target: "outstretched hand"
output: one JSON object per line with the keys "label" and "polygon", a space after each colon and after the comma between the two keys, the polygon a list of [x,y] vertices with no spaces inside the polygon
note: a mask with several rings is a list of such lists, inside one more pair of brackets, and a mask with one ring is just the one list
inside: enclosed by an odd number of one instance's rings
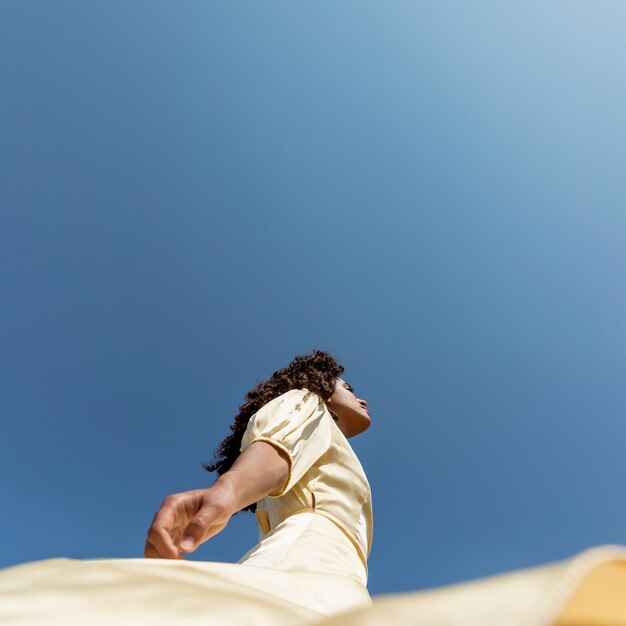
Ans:
{"label": "outstretched hand", "polygon": [[147,535],[144,556],[150,558],[184,559],[184,553],[191,553],[201,544],[221,531],[227,524],[231,516],[236,512],[233,498],[226,490],[215,487],[189,491],[171,495],[166,498],[155,515]]}

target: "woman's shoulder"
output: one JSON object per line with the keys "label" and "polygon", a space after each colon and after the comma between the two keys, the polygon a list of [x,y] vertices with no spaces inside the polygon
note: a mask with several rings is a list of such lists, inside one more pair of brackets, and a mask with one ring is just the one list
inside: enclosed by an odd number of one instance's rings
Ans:
{"label": "woman's shoulder", "polygon": [[293,388],[276,396],[263,405],[263,408],[280,405],[284,403],[293,404],[296,409],[298,404],[298,403],[317,404],[324,404],[322,398],[314,392],[304,387],[300,388]]}
{"label": "woman's shoulder", "polygon": [[294,388],[276,396],[258,408],[249,420],[249,428],[253,428],[255,423],[258,428],[267,427],[292,429],[298,424],[304,425],[319,421],[327,421],[323,418],[328,412],[325,404],[319,395],[306,388]]}

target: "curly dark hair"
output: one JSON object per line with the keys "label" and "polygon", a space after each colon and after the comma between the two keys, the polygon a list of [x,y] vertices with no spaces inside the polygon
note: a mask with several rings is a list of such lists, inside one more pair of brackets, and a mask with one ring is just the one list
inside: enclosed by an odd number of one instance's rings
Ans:
{"label": "curly dark hair", "polygon": [[[315,349],[311,354],[297,355],[287,367],[274,372],[269,379],[247,392],[245,402],[239,407],[239,411],[230,427],[231,432],[215,450],[213,462],[203,463],[203,468],[210,472],[216,471],[220,475],[228,471],[238,457],[242,439],[250,418],[263,406],[275,398],[290,390],[305,388],[317,394],[323,399],[329,398],[333,394],[337,379],[345,370],[329,352]],[[254,503],[240,510],[257,511]],[[329,411],[336,420],[336,415]]]}

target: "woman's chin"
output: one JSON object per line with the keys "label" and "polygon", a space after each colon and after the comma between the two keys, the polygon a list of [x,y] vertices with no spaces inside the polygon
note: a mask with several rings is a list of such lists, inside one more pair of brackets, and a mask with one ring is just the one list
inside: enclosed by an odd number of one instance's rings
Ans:
{"label": "woman's chin", "polygon": [[371,425],[371,418],[367,415],[360,415],[354,417],[351,424],[351,432],[350,437],[360,434],[368,429]]}

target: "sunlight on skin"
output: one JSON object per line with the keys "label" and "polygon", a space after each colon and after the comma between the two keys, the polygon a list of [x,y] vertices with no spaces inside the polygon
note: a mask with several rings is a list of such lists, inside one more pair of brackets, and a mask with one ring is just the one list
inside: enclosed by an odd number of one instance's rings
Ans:
{"label": "sunlight on skin", "polygon": [[346,438],[350,438],[363,432],[371,425],[371,419],[365,400],[357,398],[351,385],[343,379],[338,378],[333,395],[325,401],[327,407],[331,412],[338,426]]}

